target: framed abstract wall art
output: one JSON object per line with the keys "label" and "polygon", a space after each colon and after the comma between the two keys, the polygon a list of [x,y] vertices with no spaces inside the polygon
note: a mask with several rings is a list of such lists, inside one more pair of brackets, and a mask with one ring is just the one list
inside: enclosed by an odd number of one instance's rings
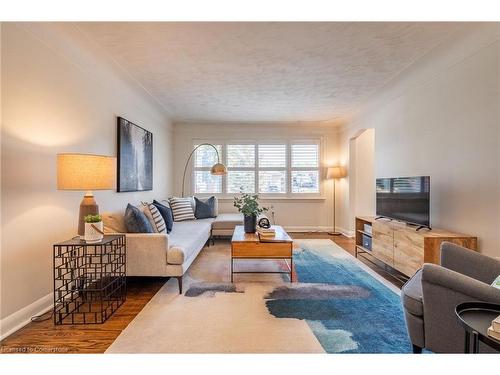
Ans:
{"label": "framed abstract wall art", "polygon": [[117,192],[145,191],[153,189],[153,134],[145,129],[121,117],[118,117],[118,129],[117,133],[118,143],[118,155]]}

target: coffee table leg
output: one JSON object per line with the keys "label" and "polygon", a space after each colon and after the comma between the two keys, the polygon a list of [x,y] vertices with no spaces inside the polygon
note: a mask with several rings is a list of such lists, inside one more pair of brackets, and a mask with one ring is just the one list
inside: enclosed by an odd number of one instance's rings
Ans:
{"label": "coffee table leg", "polygon": [[233,259],[231,256],[231,283],[233,283]]}
{"label": "coffee table leg", "polygon": [[293,281],[293,258],[290,258],[290,283],[294,282]]}
{"label": "coffee table leg", "polygon": [[470,353],[470,335],[469,331],[465,330],[465,342],[464,353]]}

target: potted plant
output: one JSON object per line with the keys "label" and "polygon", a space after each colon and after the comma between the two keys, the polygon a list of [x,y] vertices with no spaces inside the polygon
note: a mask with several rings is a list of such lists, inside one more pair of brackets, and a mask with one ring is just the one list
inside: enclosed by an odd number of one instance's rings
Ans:
{"label": "potted plant", "polygon": [[233,204],[238,210],[238,211],[244,215],[244,227],[245,233],[254,233],[256,229],[257,216],[264,212],[268,211],[268,208],[260,206],[258,202],[258,194],[250,194],[241,192],[241,196],[235,196]]}
{"label": "potted plant", "polygon": [[85,233],[84,238],[85,242],[90,243],[94,243],[99,242],[104,238],[103,224],[101,215],[97,214],[95,215],[87,215],[84,217],[85,225]]}

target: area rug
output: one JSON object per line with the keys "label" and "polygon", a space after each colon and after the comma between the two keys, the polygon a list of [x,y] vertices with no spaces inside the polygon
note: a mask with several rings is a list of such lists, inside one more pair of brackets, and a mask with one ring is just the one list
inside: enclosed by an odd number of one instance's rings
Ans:
{"label": "area rug", "polygon": [[[185,293],[179,296],[175,279],[168,281],[108,349],[107,353],[391,353],[409,353],[411,346],[408,340],[397,288],[393,286],[330,240],[323,239],[294,241],[294,283],[289,283],[288,276],[273,274],[236,274],[234,284],[230,284],[230,242],[222,241],[202,251],[185,276]],[[238,261],[234,268],[248,270],[276,270],[285,266],[281,261],[251,261]]]}

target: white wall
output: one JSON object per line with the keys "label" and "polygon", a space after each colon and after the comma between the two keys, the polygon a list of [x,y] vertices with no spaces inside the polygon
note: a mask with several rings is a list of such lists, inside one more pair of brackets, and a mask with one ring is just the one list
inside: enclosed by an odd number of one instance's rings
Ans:
{"label": "white wall", "polygon": [[154,191],[141,193],[117,193],[113,191],[94,192],[101,211],[124,209],[127,203],[171,195],[172,189],[172,128],[163,108],[96,46],[84,37],[75,26],[67,24],[19,24],[3,23],[2,28],[2,50],[1,83],[2,99],[1,157],[2,162],[1,205],[2,228],[1,239],[1,299],[2,337],[33,314],[50,305],[52,286],[52,244],[76,235],[78,208],[84,192],[56,191],[56,153],[77,152],[116,155],[116,116],[123,116],[154,133]]}
{"label": "white wall", "polygon": [[365,129],[362,133],[351,139],[349,143],[350,147],[350,161],[349,188],[352,204],[351,209],[353,221],[356,216],[371,216],[375,214],[375,186],[374,167],[374,139],[375,133],[374,129]]}
{"label": "white wall", "polygon": [[[207,124],[175,123],[175,165],[174,169],[175,193],[180,195],[183,169],[188,156],[192,149],[194,139],[236,140],[255,139],[261,139],[318,138],[322,140],[322,167],[338,164],[338,128],[333,124],[322,124],[312,123],[290,124],[277,123],[263,124]],[[282,225],[291,230],[333,230],[333,194],[331,181],[323,181],[323,199],[307,200],[280,199],[276,200],[262,200],[263,205],[274,207],[276,223]],[[236,212],[231,199],[220,201],[220,211],[225,212]],[[191,192],[189,172],[186,178],[186,194]]]}
{"label": "white wall", "polygon": [[[497,24],[481,26],[470,34],[460,36],[435,50],[416,65],[405,72],[391,85],[381,92],[356,115],[344,130],[341,137],[341,159],[348,163],[349,153],[349,139],[363,129],[375,128],[375,177],[422,175],[431,175],[431,222],[433,226],[478,236],[480,250],[486,254],[500,256],[500,217],[499,78],[500,60],[499,28]],[[349,214],[349,192],[343,188],[342,225],[352,229],[355,224]]]}

